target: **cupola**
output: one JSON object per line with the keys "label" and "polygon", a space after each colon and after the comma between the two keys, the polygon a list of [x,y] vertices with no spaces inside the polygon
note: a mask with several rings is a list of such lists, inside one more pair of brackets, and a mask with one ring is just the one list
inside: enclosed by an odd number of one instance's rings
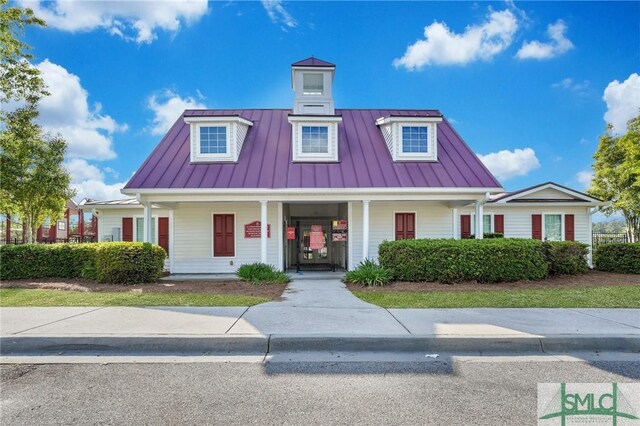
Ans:
{"label": "cupola", "polygon": [[332,86],[335,69],[335,65],[314,57],[311,57],[292,64],[291,69],[292,85],[295,95],[293,112],[297,115],[334,115],[334,103],[332,93]]}

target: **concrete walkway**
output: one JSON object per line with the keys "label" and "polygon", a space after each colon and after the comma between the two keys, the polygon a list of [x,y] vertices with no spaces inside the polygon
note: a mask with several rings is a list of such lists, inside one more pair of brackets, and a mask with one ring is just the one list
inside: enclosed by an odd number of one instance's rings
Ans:
{"label": "concrete walkway", "polygon": [[294,280],[288,287],[281,300],[250,307],[116,307],[94,308],[65,307],[35,308],[0,308],[0,350],[2,354],[65,348],[146,350],[251,352],[257,348],[272,350],[277,347],[294,350],[321,350],[371,348],[385,348],[389,350],[408,350],[415,347],[480,351],[505,349],[520,350],[540,350],[545,344],[558,349],[564,347],[576,349],[640,351],[640,309],[385,309],[366,303],[352,295],[338,279],[320,280]]}

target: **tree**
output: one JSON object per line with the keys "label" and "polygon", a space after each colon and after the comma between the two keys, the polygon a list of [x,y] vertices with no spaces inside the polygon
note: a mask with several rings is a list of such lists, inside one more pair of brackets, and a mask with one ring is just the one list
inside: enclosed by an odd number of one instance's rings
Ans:
{"label": "tree", "polygon": [[27,242],[31,243],[35,241],[37,229],[47,217],[57,219],[61,216],[66,202],[76,194],[70,187],[70,176],[63,166],[67,143],[59,136],[46,135],[34,121],[37,116],[37,111],[35,106],[21,108],[6,114],[6,129],[0,132],[0,151],[2,155],[2,187],[1,194],[3,207],[10,207],[9,211],[20,216],[27,227]]}
{"label": "tree", "polygon": [[621,211],[626,221],[628,237],[631,242],[640,241],[640,115],[628,121],[627,132],[621,136],[612,135],[612,128],[610,124],[605,134],[601,136],[597,151],[594,156],[595,161],[593,167],[595,173],[588,193],[609,202],[607,206],[601,209],[607,216],[617,211]]}
{"label": "tree", "polygon": [[28,51],[32,48],[27,44],[19,40],[19,36],[23,35],[25,28],[30,25],[41,26],[45,25],[44,21],[34,16],[33,12],[30,8],[8,7],[8,0],[0,0],[0,103],[6,103],[12,100],[17,101],[25,101],[30,105],[35,105],[42,96],[47,95],[46,87],[37,68],[30,63],[32,56]]}

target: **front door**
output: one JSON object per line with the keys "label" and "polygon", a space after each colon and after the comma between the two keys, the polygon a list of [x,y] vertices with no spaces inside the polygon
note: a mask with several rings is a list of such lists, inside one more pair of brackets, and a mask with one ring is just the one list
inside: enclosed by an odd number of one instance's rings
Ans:
{"label": "front door", "polygon": [[298,244],[298,258],[301,266],[330,267],[331,263],[331,246],[330,221],[324,220],[307,220],[303,221],[299,221]]}

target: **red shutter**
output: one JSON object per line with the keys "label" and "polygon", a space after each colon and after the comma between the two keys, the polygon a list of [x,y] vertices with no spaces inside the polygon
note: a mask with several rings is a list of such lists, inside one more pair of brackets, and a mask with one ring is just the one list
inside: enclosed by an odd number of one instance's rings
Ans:
{"label": "red shutter", "polygon": [[158,245],[162,247],[168,254],[169,252],[169,217],[158,217]]}
{"label": "red shutter", "polygon": [[49,234],[49,241],[56,243],[57,233],[57,222],[56,220],[52,220],[50,225]]}
{"label": "red shutter", "polygon": [[231,214],[214,214],[213,222],[214,228],[214,256],[226,256],[231,257],[235,255],[234,216]]}
{"label": "red shutter", "polygon": [[542,215],[538,214],[533,214],[532,217],[532,239],[542,240]]}
{"label": "red shutter", "polygon": [[415,213],[395,213],[395,240],[410,239],[415,239]]}
{"label": "red shutter", "polygon": [[129,241],[129,242],[133,241],[133,218],[129,217],[126,217],[122,219],[122,241]]}
{"label": "red shutter", "polygon": [[504,234],[504,215],[494,215],[494,232],[497,233]]}
{"label": "red shutter", "polygon": [[42,226],[40,226],[39,228],[38,226],[36,240],[38,242],[42,242]]}
{"label": "red shutter", "polygon": [[575,236],[574,231],[574,215],[572,214],[566,214],[565,217],[565,240],[568,241],[574,241]]}
{"label": "red shutter", "polygon": [[5,233],[6,244],[9,244],[11,239],[11,217],[10,213],[7,213],[6,216],[6,235]]}
{"label": "red shutter", "polygon": [[461,238],[464,239],[469,239],[471,235],[471,215],[462,215],[460,216],[461,226]]}

